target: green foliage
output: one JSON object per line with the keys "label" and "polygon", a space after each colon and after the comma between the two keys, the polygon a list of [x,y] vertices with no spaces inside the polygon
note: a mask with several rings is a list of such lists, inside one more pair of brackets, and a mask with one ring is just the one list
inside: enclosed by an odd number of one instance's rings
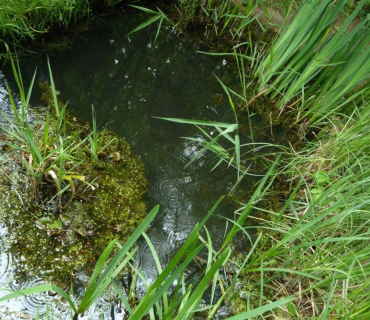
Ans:
{"label": "green foliage", "polygon": [[[160,266],[158,257],[152,245],[151,250],[158,267],[158,277],[147,289],[144,296],[137,305],[131,304],[114,280],[125,266],[132,260],[137,249],[133,247],[137,239],[143,234],[150,246],[151,243],[149,237],[144,232],[154,218],[158,211],[158,206],[152,210],[126,243],[122,246],[118,244],[119,250],[111,260],[110,255],[117,241],[112,241],[103,252],[97,263],[86,291],[77,307],[71,297],[59,288],[52,285],[42,285],[11,293],[0,298],[0,302],[25,295],[53,290],[63,296],[68,302],[71,308],[75,313],[74,319],[78,319],[78,315],[84,313],[95,302],[108,286],[112,284],[130,313],[130,319],[142,319],[148,314],[154,320],[156,315],[161,319],[191,319],[194,314],[200,312],[205,312],[207,319],[211,319],[216,310],[228,295],[232,295],[232,286],[224,293],[214,305],[204,310],[199,309],[200,302],[211,280],[216,283],[225,281],[220,277],[219,269],[230,259],[230,249],[226,245],[236,233],[231,234],[223,248],[216,252],[213,248],[211,239],[208,235],[208,242],[199,244],[200,232],[209,218],[217,208],[222,198],[212,208],[201,222],[197,224],[186,241],[164,269]],[[193,261],[204,247],[208,247],[208,261],[203,274],[197,286],[185,283],[184,274],[185,268]],[[292,301],[295,297],[289,297],[254,309],[228,319],[240,319],[251,316],[258,316],[263,314]],[[173,295],[169,296],[167,292],[176,280],[179,284]],[[133,271],[141,276],[139,271],[132,266]],[[180,294],[180,284],[182,289]]]}
{"label": "green foliage", "polygon": [[242,5],[241,3],[236,4],[234,1],[228,0],[221,0],[213,1],[209,0],[205,1],[185,0],[177,0],[176,5],[178,9],[179,20],[186,26],[194,20],[200,21],[205,27],[205,34],[206,38],[211,39],[219,38],[224,36],[229,37],[230,35],[232,39],[237,40],[241,37],[247,26],[257,19],[257,16],[253,16],[253,13],[259,2],[247,1],[246,5]]}
{"label": "green foliage", "polygon": [[[311,319],[364,319],[369,317],[369,261],[366,252],[369,239],[369,193],[368,182],[370,174],[369,143],[369,95],[368,80],[370,72],[368,63],[369,49],[368,19],[352,24],[366,1],[359,1],[356,8],[339,25],[335,23],[347,1],[306,1],[291,24],[278,38],[257,69],[261,90],[267,88],[266,93],[278,99],[281,108],[290,100],[298,120],[311,121],[308,131],[314,133],[312,141],[304,141],[299,149],[288,152],[277,167],[282,176],[277,175],[279,184],[290,182],[289,193],[279,209],[268,209],[256,203],[269,203],[271,181],[264,187],[258,189],[249,202],[239,210],[240,220],[233,222],[233,229],[226,238],[226,244],[233,233],[243,232],[251,243],[251,248],[243,261],[236,262],[239,270],[234,278],[252,280],[260,291],[260,300],[296,295],[285,306],[270,313],[277,318]],[[229,89],[231,94],[245,101],[246,76],[244,62],[253,60],[236,52],[238,62],[243,94],[239,95]],[[234,158],[232,154],[218,145],[220,137],[216,141],[201,128],[208,141],[202,143],[210,150],[219,150],[218,155],[229,161]],[[260,221],[258,226],[242,227],[246,217]],[[176,119],[177,122],[202,125],[193,120]],[[250,229],[257,229],[257,235],[253,240],[249,235]],[[260,212],[269,213],[268,217],[261,217]],[[314,306],[308,310],[307,305]]]}
{"label": "green foliage", "polygon": [[[368,22],[364,20],[347,33],[347,28],[366,1],[362,1],[332,36],[329,32],[335,28],[335,19],[348,1],[304,1],[294,21],[271,47],[257,71],[261,87],[268,87],[266,92],[279,100],[279,107],[291,100],[297,107],[294,113],[300,121],[308,116],[313,124],[309,130],[315,133],[313,141],[304,141],[302,149],[286,154],[284,159],[272,165],[247,203],[243,204],[229,234],[225,236],[223,248],[216,252],[206,229],[207,241],[200,237],[200,231],[218,203],[201,223],[197,225],[186,242],[167,266],[162,267],[148,236],[143,233],[158,208],[153,210],[132,238],[144,235],[156,262],[159,276],[147,289],[145,296],[137,305],[128,298],[134,291],[135,279],[128,293],[122,292],[114,279],[125,265],[130,265],[136,277],[143,277],[130,261],[134,256],[133,239],[120,248],[119,253],[109,262],[115,241],[109,245],[99,260],[83,300],[78,308],[70,302],[77,315],[85,311],[111,283],[133,319],[141,319],[146,316],[152,319],[187,319],[202,311],[205,319],[211,319],[219,307],[235,297],[235,282],[247,279],[259,290],[259,307],[251,309],[245,298],[246,311],[231,318],[232,320],[256,317],[267,312],[270,317],[289,319],[369,319],[369,281],[370,267],[368,254],[370,210],[369,202],[370,146],[368,131],[370,126],[368,78],[369,72]],[[224,161],[237,167],[238,180],[244,175],[242,146],[238,132],[239,125],[237,117],[234,124],[181,119],[165,119],[171,121],[196,125],[205,138],[197,140],[208,150],[214,152],[220,159],[216,166]],[[217,37],[230,31],[233,38],[235,33],[229,29],[237,15],[225,1],[196,2],[179,0],[178,4],[187,19],[191,19],[202,10],[206,18],[208,36]],[[206,267],[198,285],[187,284],[182,273],[202,249],[208,251]],[[273,176],[279,184],[291,183],[290,189],[280,208],[260,207],[259,203],[269,203]],[[251,243],[244,259],[234,261],[229,248],[235,235],[244,233]],[[249,59],[233,51],[238,61],[243,94],[239,95],[222,84],[235,115],[235,107],[231,96],[235,95],[246,102],[246,76],[244,62]],[[225,289],[218,300],[206,309],[199,310],[199,303],[211,280],[213,297],[216,284]],[[220,276],[220,268],[230,262],[238,267],[230,283]],[[163,23],[162,13],[145,11],[155,16],[133,31],[139,30],[156,21]],[[4,300],[20,295],[47,290],[51,287],[40,287],[6,296]],[[94,160],[98,157],[96,137],[92,136],[89,140]],[[245,227],[246,219],[259,220],[258,226]],[[172,296],[168,294],[168,289],[176,280],[178,284]],[[210,135],[205,128],[212,128],[218,132],[216,136]],[[255,229],[257,234],[253,239],[250,235],[250,229]],[[231,148],[224,147],[221,139],[231,144]],[[269,213],[268,218],[261,218],[260,212]],[[57,220],[49,223],[52,227],[60,224]],[[40,155],[45,156],[46,148],[41,148]],[[16,118],[23,122],[22,112]],[[48,141],[48,135],[44,134],[43,141]]]}
{"label": "green foliage", "polygon": [[[279,212],[270,211],[273,220],[262,222],[260,235],[253,245],[256,249],[252,258],[245,266],[243,271],[246,275],[259,274],[260,284],[266,288],[272,285],[286,294],[299,293],[298,298],[279,312],[274,310],[275,317],[292,317],[296,319],[347,319],[351,318],[366,319],[369,315],[368,276],[370,272],[366,251],[369,239],[369,193],[368,182],[370,171],[368,132],[370,119],[368,78],[370,74],[370,66],[368,62],[370,37],[368,19],[352,24],[366,1],[359,1],[348,17],[336,25],[336,20],[349,1],[304,1],[294,20],[278,38],[266,55],[257,72],[261,88],[274,98],[278,98],[278,106],[282,107],[290,101],[294,107],[294,115],[309,124],[306,130],[314,134],[312,141],[304,141],[300,149],[292,151],[288,161],[284,161],[280,169],[290,183],[290,195]],[[306,303],[315,307],[308,312],[302,307]]]}
{"label": "green foliage", "polygon": [[260,77],[260,89],[268,85],[265,94],[270,94],[274,98],[279,97],[279,108],[292,100],[298,111],[297,117],[298,121],[305,117],[309,117],[311,121],[320,121],[325,117],[335,113],[346,113],[349,102],[361,99],[363,94],[368,95],[369,90],[367,80],[370,73],[370,64],[368,58],[370,51],[368,44],[370,40],[369,23],[370,15],[352,29],[348,28],[362,8],[366,1],[361,1],[353,12],[337,26],[335,25],[340,12],[348,1],[342,0],[335,4],[328,0],[324,1],[304,1],[299,11],[292,22],[271,47],[270,51],[265,57],[256,74]]}
{"label": "green foliage", "polygon": [[65,28],[71,23],[76,21],[84,17],[89,17],[92,13],[92,8],[96,5],[104,3],[104,5],[114,5],[122,0],[115,0],[104,1],[94,0],[31,0],[27,1],[21,0],[0,0],[0,35],[5,41],[18,43],[26,39],[34,39],[40,34],[47,32],[50,28],[55,26]]}
{"label": "green foliage", "polygon": [[[69,169],[68,170],[65,161],[70,161],[74,162],[76,160],[73,152],[78,146],[72,136],[67,136],[61,132],[62,126],[64,122],[64,115],[67,104],[60,109],[56,96],[56,91],[53,83],[50,65],[49,68],[52,86],[50,88],[53,99],[53,105],[56,116],[56,125],[53,133],[49,133],[50,117],[47,116],[41,137],[37,134],[33,124],[29,118],[28,108],[36,73],[34,75],[26,95],[18,63],[16,66],[11,58],[11,61],[15,79],[17,83],[20,94],[20,112],[9,89],[8,92],[15,120],[6,114],[2,114],[7,121],[9,126],[1,126],[1,129],[5,131],[11,137],[13,141],[5,141],[9,146],[21,153],[14,153],[26,168],[33,180],[34,188],[36,193],[45,176],[50,175],[58,190],[59,204],[61,206],[61,197],[64,191],[70,188],[73,192],[74,187],[73,183],[73,179],[82,180]],[[67,186],[64,185],[67,181]]]}
{"label": "green foliage", "polygon": [[[46,115],[34,109],[30,110],[29,102],[35,77],[31,81],[30,89],[25,93],[19,66],[11,60],[20,95],[19,104],[13,98],[12,93],[8,89],[13,115],[3,113],[6,123],[0,127],[5,132],[2,136],[7,158],[4,170],[13,175],[12,162],[20,172],[12,178],[6,174],[0,178],[4,186],[0,191],[8,195],[4,199],[8,209],[2,210],[2,218],[7,222],[17,219],[17,223],[9,228],[9,233],[19,242],[12,250],[26,260],[16,269],[21,273],[37,262],[39,267],[34,270],[37,276],[44,275],[49,279],[55,277],[61,279],[70,276],[71,272],[95,260],[106,244],[114,238],[125,241],[138,225],[145,215],[146,207],[141,198],[147,189],[142,160],[132,156],[128,143],[107,130],[98,131],[94,119],[92,133],[87,125],[76,122],[66,112],[66,108],[57,97],[58,93],[55,88],[50,67],[51,86],[42,83],[43,99],[48,105],[49,111]],[[90,239],[92,234],[101,241]],[[84,202],[72,201],[77,197]],[[16,188],[14,199],[12,189]],[[33,182],[30,188],[28,181]],[[44,257],[40,262],[39,255]],[[22,206],[18,205],[20,198]],[[100,201],[93,201],[96,197]]]}
{"label": "green foliage", "polygon": [[134,5],[130,5],[130,6],[149,14],[153,15],[153,17],[149,19],[128,33],[127,36],[144,28],[152,24],[157,21],[159,22],[157,32],[155,37],[155,41],[156,40],[159,34],[162,24],[164,20],[168,22],[173,25],[172,21],[170,20],[164,12],[157,7],[157,12],[146,8],[144,7]]}

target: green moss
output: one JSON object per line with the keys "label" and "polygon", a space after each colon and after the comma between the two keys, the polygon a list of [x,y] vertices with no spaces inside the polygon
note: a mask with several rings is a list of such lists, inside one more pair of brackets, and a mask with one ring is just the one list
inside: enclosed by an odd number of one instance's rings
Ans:
{"label": "green moss", "polygon": [[[256,286],[257,278],[254,279],[250,273],[243,274],[239,274],[238,278],[235,284],[233,292],[230,292],[228,297],[226,301],[232,315],[236,315],[250,310],[259,306],[259,288],[260,287]],[[244,262],[245,257],[241,252],[234,251],[231,256],[230,261],[226,264],[227,273],[234,274],[238,270],[240,265]]]}
{"label": "green moss", "polygon": [[[122,243],[126,241],[145,216],[147,207],[142,198],[147,189],[147,183],[144,173],[144,167],[141,158],[133,156],[129,145],[125,140],[106,130],[97,133],[100,148],[109,144],[99,155],[99,163],[93,162],[89,149],[89,142],[86,136],[90,130],[86,124],[79,123],[69,116],[66,120],[66,135],[76,141],[71,141],[70,145],[81,145],[72,156],[76,157],[74,164],[79,163],[72,171],[82,179],[74,179],[74,193],[70,190],[65,192],[62,198],[63,205],[74,195],[72,203],[62,210],[58,206],[58,202],[55,196],[55,184],[45,178],[36,198],[31,176],[27,174],[21,163],[15,161],[14,151],[8,150],[0,151],[0,159],[9,159],[2,162],[3,173],[0,178],[0,194],[4,195],[0,201],[0,218],[7,223],[9,234],[9,246],[14,255],[18,275],[42,277],[49,280],[66,280],[82,267],[94,263],[111,240],[116,239]],[[94,190],[82,180],[93,183]],[[44,134],[40,129],[40,135]]]}

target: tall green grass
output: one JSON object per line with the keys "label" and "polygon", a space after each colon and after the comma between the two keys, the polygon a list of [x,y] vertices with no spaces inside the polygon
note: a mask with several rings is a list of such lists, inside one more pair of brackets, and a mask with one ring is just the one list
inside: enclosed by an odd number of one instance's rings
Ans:
{"label": "tall green grass", "polygon": [[251,1],[247,1],[245,5],[231,0],[221,0],[213,1],[209,0],[205,1],[183,0],[178,0],[174,3],[177,9],[179,22],[184,26],[186,26],[191,23],[200,24],[204,27],[204,34],[207,39],[223,38],[228,39],[239,40],[240,38],[248,27],[253,21],[258,21],[256,16],[252,15],[260,1],[255,2]]}
{"label": "tall green grass", "polygon": [[[276,239],[280,233],[281,241],[258,251],[253,260],[255,265],[261,262],[270,263],[267,271],[273,284],[286,293],[299,293],[299,298],[286,312],[301,319],[313,316],[319,319],[365,319],[369,317],[369,283],[370,267],[368,256],[370,210],[369,201],[370,189],[368,185],[370,174],[369,143],[368,139],[369,121],[368,103],[360,113],[360,118],[349,117],[342,128],[331,129],[323,133],[318,140],[306,143],[302,150],[293,154],[290,161],[284,169],[284,173],[291,172],[290,180],[294,189],[283,210],[272,214],[276,217],[273,222],[264,222],[265,226],[273,228],[270,234]],[[305,310],[304,305],[312,305],[311,311]]]}
{"label": "tall green grass", "polygon": [[276,317],[299,319],[366,319],[370,317],[369,285],[370,267],[368,256],[370,210],[368,181],[370,176],[369,141],[369,94],[368,79],[370,75],[369,54],[369,17],[360,22],[355,19],[366,1],[360,1],[355,9],[339,24],[335,24],[348,1],[304,1],[293,21],[271,46],[255,75],[259,76],[260,90],[277,101],[277,106],[289,111],[298,120],[309,124],[306,129],[311,135],[311,140],[303,140],[301,146],[295,148],[281,165],[280,170],[285,183],[290,184],[290,194],[280,211],[269,211],[273,221],[263,220],[258,216],[252,217],[260,222],[260,228],[268,230],[267,237],[261,233],[259,244],[255,244],[256,253],[243,272],[259,274],[260,283],[275,297],[296,294],[297,299],[279,311],[273,311]]}
{"label": "tall green grass", "polygon": [[[295,295],[295,299],[279,309],[273,309],[271,316],[278,319],[366,319],[370,317],[370,299],[369,290],[370,268],[368,246],[370,238],[369,227],[370,216],[369,195],[370,160],[369,155],[369,93],[368,80],[370,73],[368,62],[369,52],[369,41],[368,18],[359,22],[356,18],[367,1],[359,1],[358,5],[340,24],[336,25],[348,1],[305,1],[291,24],[279,36],[258,66],[256,73],[260,83],[260,91],[274,98],[282,112],[287,109],[297,120],[309,123],[310,140],[304,140],[281,158],[275,174],[277,183],[289,186],[289,192],[279,208],[273,206],[259,207],[256,198],[244,205],[239,211],[242,217],[244,212],[253,209],[248,218],[259,225],[243,228],[243,221],[231,222],[236,225],[231,233],[240,232],[249,233],[251,229],[257,230],[257,237],[251,240],[251,250],[239,266],[238,279],[252,279],[260,289],[260,300],[281,298]],[[256,62],[255,56],[237,55],[243,93],[229,92],[246,102],[244,93],[247,82],[246,66]],[[228,151],[216,144],[218,156],[229,162],[237,154],[232,146]],[[212,138],[201,128],[208,140],[202,144],[210,150],[213,143],[220,143],[220,137]],[[275,194],[267,188],[258,190],[264,204],[268,203],[268,197]],[[175,121],[197,124],[192,121],[175,119]],[[231,145],[236,147],[237,143],[232,136]]]}
{"label": "tall green grass", "polygon": [[[72,134],[66,133],[66,122],[65,115],[67,104],[62,105],[58,99],[49,62],[48,63],[50,78],[50,90],[52,101],[49,110],[53,115],[47,113],[45,117],[45,122],[40,126],[36,119],[31,119],[30,105],[29,104],[36,75],[35,71],[28,90],[25,88],[18,63],[15,63],[11,57],[11,62],[14,75],[19,91],[20,100],[18,105],[8,85],[7,86],[10,103],[13,114],[2,113],[6,123],[0,127],[9,137],[3,142],[14,151],[10,153],[14,161],[21,163],[28,173],[29,178],[32,182],[35,195],[36,196],[47,178],[53,181],[57,190],[57,196],[60,208],[64,208],[70,204],[74,196],[76,180],[93,188],[78,171],[78,167],[84,161],[83,156],[83,151],[88,140],[93,144],[96,139],[97,133],[96,123],[93,127],[92,133],[84,139],[80,139],[78,130]],[[70,191],[71,195],[69,200],[62,206],[62,196],[66,191]],[[92,156],[95,160],[98,151],[97,146],[91,148]]]}
{"label": "tall green grass", "polygon": [[55,0],[51,1],[47,0],[0,0],[0,38],[9,44],[12,43],[19,44],[25,40],[29,39],[33,40],[42,34],[47,32],[52,28],[56,27],[63,28],[67,27],[72,23],[86,17],[90,17],[93,13],[93,8],[105,6],[113,6],[122,0]]}
{"label": "tall green grass", "polygon": [[329,115],[337,113],[351,113],[351,109],[347,110],[350,101],[357,101],[369,92],[368,80],[370,69],[370,63],[368,58],[370,51],[368,44],[370,40],[369,23],[370,15],[350,28],[350,26],[367,0],[360,1],[354,11],[343,20],[339,20],[339,15],[348,1],[342,0],[335,3],[329,0],[321,1],[304,1],[293,21],[271,46],[270,50],[261,64],[256,74],[260,80],[260,89],[278,100],[278,106],[282,107],[290,103],[297,109],[297,121],[307,118],[312,122],[318,122]]}

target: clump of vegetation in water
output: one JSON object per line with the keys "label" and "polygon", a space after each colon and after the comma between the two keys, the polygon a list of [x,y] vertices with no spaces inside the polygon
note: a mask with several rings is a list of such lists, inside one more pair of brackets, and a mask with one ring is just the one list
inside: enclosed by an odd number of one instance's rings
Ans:
{"label": "clump of vegetation in water", "polygon": [[[56,208],[52,204],[46,205],[44,198],[34,203],[31,189],[27,186],[21,190],[2,177],[3,193],[8,194],[3,210],[12,240],[12,250],[17,260],[17,270],[29,274],[64,278],[85,265],[94,262],[108,242],[115,238],[124,243],[146,214],[146,206],[142,199],[146,189],[146,181],[142,162],[140,158],[132,157],[129,145],[121,138],[116,137],[115,143],[110,146],[105,159],[99,162],[99,168],[89,173],[88,180],[94,178],[95,190],[89,190],[77,196],[66,209],[53,212],[47,209]],[[103,140],[112,138],[114,134],[103,130],[98,136]],[[91,159],[85,158],[85,168],[92,168]],[[27,177],[22,172],[16,175],[20,182]],[[21,195],[23,206],[20,202],[17,193]],[[120,154],[120,160],[114,157]],[[12,192],[13,187],[18,190]]]}
{"label": "clump of vegetation in water", "polygon": [[3,39],[9,43],[13,42],[18,43],[23,40],[30,39],[34,40],[38,35],[46,33],[53,27],[58,27],[65,28],[74,22],[80,19],[92,16],[94,8],[112,6],[120,2],[121,0],[60,0],[31,0],[27,1],[21,0],[0,0],[0,33]]}
{"label": "clump of vegetation in water", "polygon": [[[13,109],[19,125],[14,133],[9,127],[16,128],[16,124],[8,117],[9,124],[1,127],[8,135],[3,134],[4,143],[1,153],[2,164],[1,193],[6,195],[0,205],[1,217],[6,221],[11,241],[11,249],[14,254],[18,271],[28,275],[32,274],[46,278],[63,279],[70,276],[83,266],[94,262],[109,242],[116,238],[123,244],[139,224],[146,214],[146,206],[142,199],[147,184],[141,159],[132,156],[129,144],[122,138],[107,130],[97,131],[95,121],[92,130],[88,125],[82,124],[66,112],[65,107],[58,98],[51,78],[51,87],[46,83],[40,84],[44,91],[42,98],[50,107],[46,117],[43,111],[30,112],[27,100],[22,100],[22,114],[18,113],[14,104]],[[27,119],[32,118],[32,122]]]}

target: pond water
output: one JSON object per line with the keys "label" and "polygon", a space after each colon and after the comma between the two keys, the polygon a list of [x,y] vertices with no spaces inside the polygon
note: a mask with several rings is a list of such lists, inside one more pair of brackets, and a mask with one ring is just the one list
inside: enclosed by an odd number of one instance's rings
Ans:
{"label": "pond water", "polygon": [[[215,162],[210,154],[203,154],[190,165],[186,166],[200,149],[200,144],[180,137],[201,137],[195,127],[166,121],[157,117],[170,117],[205,120],[233,123],[234,117],[226,96],[215,75],[227,85],[237,90],[239,84],[238,73],[233,66],[233,62],[220,56],[212,57],[196,52],[208,50],[205,46],[182,35],[172,27],[164,26],[155,42],[156,26],[147,28],[129,36],[125,36],[147,17],[133,13],[105,17],[94,24],[86,31],[77,35],[70,50],[42,52],[36,56],[21,59],[21,70],[26,84],[37,66],[37,80],[49,80],[46,61],[48,54],[57,90],[61,91],[60,98],[64,101],[69,101],[68,107],[78,118],[91,122],[92,105],[97,113],[97,122],[100,129],[106,127],[123,137],[131,144],[134,154],[143,158],[149,187],[146,199],[149,211],[155,204],[160,204],[160,211],[150,230],[149,235],[163,264],[167,263],[192,230],[194,226],[209,210],[220,197],[230,192],[236,181],[236,170],[223,165],[212,171]],[[19,317],[23,314],[33,315],[37,312],[45,312],[44,304],[48,297],[41,296],[34,298],[24,298],[0,305],[0,319]],[[234,218],[235,207],[227,201],[217,209],[217,213],[208,224],[215,247],[221,245],[226,226],[225,218]],[[138,257],[141,269],[149,281],[153,281],[157,273],[147,244],[140,242]],[[270,142],[270,126],[254,114],[253,123],[255,141]],[[11,255],[2,253],[0,263],[0,285],[9,281],[14,274]],[[240,192],[241,196],[248,194],[258,180],[258,176],[250,175],[245,178]],[[251,166],[251,172],[258,173],[264,166],[251,160],[245,163]],[[13,282],[13,289],[36,283],[41,279],[31,279],[25,283]],[[6,104],[6,92],[2,81],[0,89],[0,103]],[[1,77],[12,83],[12,72],[6,68]],[[32,103],[37,106],[39,93],[35,86]],[[6,226],[1,226],[0,236],[5,239],[7,232]],[[283,139],[283,132],[274,131],[275,138]],[[123,318],[118,307],[114,311],[117,319]],[[243,143],[251,142],[250,137],[244,136]],[[108,303],[106,310],[108,316],[112,311]]]}

